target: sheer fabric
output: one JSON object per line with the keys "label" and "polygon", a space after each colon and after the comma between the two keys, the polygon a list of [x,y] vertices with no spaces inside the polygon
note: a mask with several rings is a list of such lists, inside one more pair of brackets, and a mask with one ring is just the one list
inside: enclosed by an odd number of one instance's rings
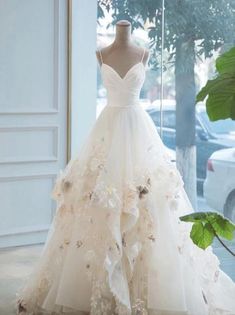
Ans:
{"label": "sheer fabric", "polygon": [[219,267],[219,263],[210,246],[205,252],[194,245],[189,236],[191,226],[178,220],[180,216],[194,211],[184,190],[182,179],[166,148],[162,142],[150,117],[139,105],[139,94],[145,78],[145,68],[142,61],[131,67],[123,78],[109,65],[102,63],[101,68],[102,78],[108,94],[106,106],[91,129],[77,157],[69,162],[65,169],[59,173],[51,195],[57,202],[57,210],[44,248],[37,266],[17,295],[18,309],[24,314],[50,314],[133,315],[235,315],[235,284]]}

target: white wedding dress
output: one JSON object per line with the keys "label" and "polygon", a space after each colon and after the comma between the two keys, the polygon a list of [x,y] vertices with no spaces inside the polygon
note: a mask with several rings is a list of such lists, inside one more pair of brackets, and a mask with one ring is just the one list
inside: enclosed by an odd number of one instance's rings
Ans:
{"label": "white wedding dress", "polygon": [[211,247],[204,251],[195,246],[189,236],[192,224],[180,222],[179,217],[194,211],[184,190],[182,179],[166,148],[163,144],[150,117],[139,105],[139,94],[145,79],[145,67],[141,60],[131,67],[123,78],[110,66],[102,61],[101,70],[103,82],[107,90],[107,104],[93,126],[77,157],[69,162],[64,171],[59,173],[51,196],[57,201],[57,210],[45,245],[37,266],[17,295],[19,314],[49,314],[134,315],[235,315],[235,284],[219,267],[219,262]]}

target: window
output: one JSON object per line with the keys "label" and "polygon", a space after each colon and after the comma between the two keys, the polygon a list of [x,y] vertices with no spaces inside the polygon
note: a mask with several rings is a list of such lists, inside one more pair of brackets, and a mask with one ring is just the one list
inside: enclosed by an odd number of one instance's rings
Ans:
{"label": "window", "polygon": [[[215,75],[215,61],[219,54],[232,46],[234,39],[234,23],[235,13],[232,4],[232,0],[220,1],[165,1],[165,16],[164,33],[165,37],[163,55],[161,54],[162,6],[159,1],[152,0],[147,2],[137,1],[135,8],[128,5],[129,1],[115,1],[108,12],[104,10],[104,18],[99,19],[98,34],[98,46],[108,45],[113,40],[115,29],[110,24],[121,19],[129,19],[132,23],[134,29],[133,36],[137,44],[149,47],[151,53],[145,82],[141,95],[141,104],[147,111],[159,132],[160,124],[160,106],[161,100],[163,105],[162,140],[169,149],[177,152],[178,165],[185,168],[182,173],[186,174],[185,179],[188,194],[193,203],[195,194],[197,202],[193,204],[197,210],[202,211],[217,210],[235,221],[235,208],[228,199],[228,190],[235,197],[235,181],[231,179],[233,173],[235,179],[235,149],[231,152],[231,148],[235,147],[235,122],[230,120],[211,122],[208,118],[205,103],[195,104],[196,95],[209,79]],[[105,97],[99,75],[98,77],[98,107],[104,106],[103,96]],[[232,271],[232,260],[230,264],[223,268],[235,279],[235,271]],[[161,95],[161,57],[163,61],[163,95]],[[186,170],[195,167],[197,176],[189,175]],[[221,182],[228,184],[228,189],[221,189]],[[223,158],[223,167],[217,168],[215,163],[220,163]],[[194,181],[196,189],[191,188]],[[196,165],[193,161],[196,153]],[[231,259],[228,255],[225,259]],[[224,150],[222,155],[220,150]],[[228,170],[230,175],[228,179]],[[217,253],[221,252],[219,248]]]}

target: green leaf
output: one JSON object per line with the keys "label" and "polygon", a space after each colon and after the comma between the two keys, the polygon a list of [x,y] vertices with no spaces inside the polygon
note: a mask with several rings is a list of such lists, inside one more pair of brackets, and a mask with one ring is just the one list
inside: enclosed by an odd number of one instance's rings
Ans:
{"label": "green leaf", "polygon": [[220,215],[215,213],[210,216],[208,214],[207,218],[209,223],[211,224],[217,235],[222,237],[228,240],[233,240],[234,236],[235,226],[230,220]]}
{"label": "green leaf", "polygon": [[197,95],[196,99],[196,103],[204,100],[208,97],[206,101],[206,107],[208,116],[211,121],[217,121],[217,120],[230,118],[235,120],[235,47],[228,52],[222,55],[218,58],[216,63],[217,69],[219,73],[217,77],[212,80],[208,80],[206,84]]}
{"label": "green leaf", "polygon": [[[224,91],[224,88],[227,88],[227,93],[231,93],[231,89],[234,92],[231,88],[234,87],[235,77],[231,77],[231,75],[225,74],[222,75],[212,80],[208,80],[206,84],[197,95],[196,100],[197,102],[201,101],[205,101],[204,100],[207,96],[217,92],[218,94]],[[227,87],[229,84],[229,90]]]}
{"label": "green leaf", "polygon": [[[231,90],[227,90],[231,88],[230,84],[229,86],[224,86],[224,91],[219,92],[219,90],[215,93],[210,95],[207,100],[206,103],[206,107],[207,113],[211,121],[217,121],[217,120],[230,118],[234,120],[235,120],[235,93],[231,93]],[[235,79],[232,85],[235,86]]]}
{"label": "green leaf", "polygon": [[203,249],[207,248],[212,243],[215,236],[219,236],[228,240],[233,240],[235,228],[235,224],[228,219],[224,217],[218,212],[196,212],[180,217],[180,220],[186,222],[193,222],[192,229],[190,235],[193,242],[199,247]]}
{"label": "green leaf", "polygon": [[227,73],[235,74],[235,47],[234,47],[219,57],[217,58],[216,63],[216,68],[217,70],[220,74]]}
{"label": "green leaf", "polygon": [[214,232],[209,223],[204,224],[201,222],[197,222],[193,224],[192,229],[190,235],[191,238],[194,243],[194,244],[203,249],[205,249],[212,244],[214,236]]}
{"label": "green leaf", "polygon": [[207,219],[207,212],[196,212],[194,213],[193,213],[183,216],[180,217],[180,220],[186,222],[199,222],[197,221],[202,222],[200,221],[205,222]]}

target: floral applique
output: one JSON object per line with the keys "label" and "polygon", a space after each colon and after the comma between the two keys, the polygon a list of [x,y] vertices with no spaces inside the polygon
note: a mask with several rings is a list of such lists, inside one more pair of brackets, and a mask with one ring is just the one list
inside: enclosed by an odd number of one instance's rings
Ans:
{"label": "floral applique", "polygon": [[133,315],[148,315],[148,314],[147,310],[145,306],[145,302],[144,301],[140,299],[136,299],[135,303],[132,306],[133,311],[134,311]]}
{"label": "floral applique", "polygon": [[83,242],[80,240],[79,239],[76,243],[76,247],[79,248],[83,245]]}
{"label": "floral applique", "polygon": [[110,315],[110,313],[112,309],[112,304],[113,302],[111,298],[107,298],[103,293],[105,290],[105,283],[102,282],[97,280],[93,280],[92,285],[91,305],[90,315]]}
{"label": "floral applique", "polygon": [[155,242],[156,239],[153,234],[150,234],[148,237],[148,239],[152,241],[153,242]]}
{"label": "floral applique", "polygon": [[104,181],[99,181],[96,185],[91,196],[91,202],[94,203],[98,203],[102,205],[107,208],[113,208],[117,207],[120,203],[120,197],[116,188],[106,184],[105,183]]}
{"label": "floral applique", "polygon": [[17,302],[17,314],[19,315],[23,314],[22,315],[27,312],[27,306],[26,302],[22,299],[19,299]]}
{"label": "floral applique", "polygon": [[62,181],[62,191],[64,192],[68,192],[72,186],[72,182],[68,180],[64,179]]}

